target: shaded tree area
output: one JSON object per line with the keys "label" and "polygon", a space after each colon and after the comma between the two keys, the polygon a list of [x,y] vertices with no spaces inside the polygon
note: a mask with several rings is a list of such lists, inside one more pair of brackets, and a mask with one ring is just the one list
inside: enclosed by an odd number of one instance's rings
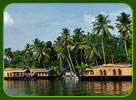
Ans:
{"label": "shaded tree area", "polygon": [[[7,48],[5,49],[4,58],[4,66],[6,67],[35,68],[41,68],[52,69],[58,72],[63,71],[60,69],[62,69],[67,65],[69,65],[69,68],[70,72],[75,73],[78,71],[82,72],[86,69],[84,68],[109,63],[114,63],[127,62],[132,63],[132,21],[130,15],[124,12],[123,11],[116,19],[116,26],[114,26],[110,25],[111,21],[107,18],[110,16],[106,16],[102,14],[99,14],[96,18],[94,22],[93,22],[89,24],[93,24],[93,28],[92,32],[87,32],[87,33],[81,28],[76,28],[76,29],[72,31],[68,28],[64,28],[60,31],[62,36],[58,36],[56,40],[54,42],[48,41],[47,42],[39,40],[38,38],[34,39],[32,44],[27,43],[23,50],[18,50],[14,51],[13,52],[11,48]],[[112,35],[114,34],[109,31],[113,30],[117,27],[119,35]]]}

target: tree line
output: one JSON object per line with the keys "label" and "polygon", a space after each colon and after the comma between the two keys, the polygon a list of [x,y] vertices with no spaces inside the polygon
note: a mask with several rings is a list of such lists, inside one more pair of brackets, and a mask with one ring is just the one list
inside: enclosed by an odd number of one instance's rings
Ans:
{"label": "tree line", "polygon": [[[4,67],[29,68],[43,68],[52,69],[59,72],[65,67],[63,66],[69,65],[69,70],[74,73],[78,71],[82,72],[84,71],[86,67],[90,67],[98,65],[110,63],[114,63],[127,62],[132,63],[132,20],[130,14],[128,14],[124,12],[123,11],[120,15],[116,17],[116,26],[109,25],[112,21],[108,19],[108,15],[106,16],[102,14],[99,14],[99,15],[95,17],[95,21],[91,23],[93,26],[92,32],[88,32],[86,33],[81,29],[83,28],[77,28],[73,31],[72,31],[68,28],[63,28],[61,31],[61,36],[57,37],[57,39],[53,42],[49,41],[45,42],[40,40],[36,37],[33,41],[33,44],[26,44],[24,50],[18,50],[14,51],[13,52],[11,48],[5,48],[4,55]],[[118,30],[119,36],[111,34],[110,30],[114,30],[116,27]]]}

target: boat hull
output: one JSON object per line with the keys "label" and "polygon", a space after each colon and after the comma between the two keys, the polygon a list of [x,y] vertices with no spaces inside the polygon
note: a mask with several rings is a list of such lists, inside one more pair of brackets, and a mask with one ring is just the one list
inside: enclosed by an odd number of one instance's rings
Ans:
{"label": "boat hull", "polygon": [[132,81],[132,76],[82,76],[78,78],[81,78],[79,79],[85,80],[98,81]]}

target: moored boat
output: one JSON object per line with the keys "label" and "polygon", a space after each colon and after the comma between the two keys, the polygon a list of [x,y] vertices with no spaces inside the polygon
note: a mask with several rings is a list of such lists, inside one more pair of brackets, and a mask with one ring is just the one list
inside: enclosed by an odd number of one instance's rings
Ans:
{"label": "moored boat", "polygon": [[89,80],[93,80],[104,81],[102,80],[111,81],[119,81],[123,80],[130,81],[132,80],[132,66],[129,64],[124,65],[118,64],[103,64],[103,65],[91,67],[92,68],[86,68],[86,69],[83,75],[79,76],[80,79]]}

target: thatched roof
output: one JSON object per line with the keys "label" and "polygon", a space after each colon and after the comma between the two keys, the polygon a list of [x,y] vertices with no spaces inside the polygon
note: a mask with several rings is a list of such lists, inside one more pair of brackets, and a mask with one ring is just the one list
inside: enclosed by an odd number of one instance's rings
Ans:
{"label": "thatched roof", "polygon": [[48,72],[52,70],[42,69],[29,69],[31,73],[32,72]]}
{"label": "thatched roof", "polygon": [[4,71],[17,72],[26,72],[27,71],[36,73],[34,72],[49,72],[53,70],[41,69],[29,69],[17,68],[7,68],[5,69],[4,70]]}
{"label": "thatched roof", "polygon": [[126,65],[118,64],[102,64],[104,65],[94,66],[90,68],[86,68],[86,72],[87,71],[97,68],[109,67],[113,67],[124,68],[128,68],[132,66],[131,64],[124,64]]}
{"label": "thatched roof", "polygon": [[25,69],[20,70],[22,69],[17,69],[19,70],[15,70],[11,71],[14,73],[19,72],[26,72],[28,69],[23,70]]}
{"label": "thatched roof", "polygon": [[25,70],[22,68],[5,68],[4,71],[9,71],[20,70]]}
{"label": "thatched roof", "polygon": [[125,65],[121,64],[104,64],[100,66],[105,67],[129,67],[133,65],[130,64],[123,64]]}

